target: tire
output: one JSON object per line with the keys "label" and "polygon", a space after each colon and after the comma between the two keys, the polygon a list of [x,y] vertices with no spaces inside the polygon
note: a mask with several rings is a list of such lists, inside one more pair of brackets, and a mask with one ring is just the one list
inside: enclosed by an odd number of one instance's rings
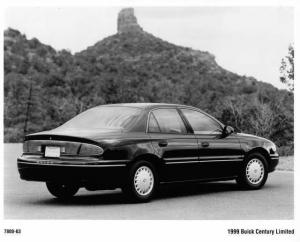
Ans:
{"label": "tire", "polygon": [[155,193],[157,186],[158,180],[156,171],[154,166],[150,162],[141,160],[134,163],[130,169],[129,169],[127,181],[125,185],[122,189],[125,194],[131,200],[135,202],[146,202],[150,201],[153,197]]}
{"label": "tire", "polygon": [[72,197],[76,194],[79,189],[80,188],[76,185],[70,184],[66,184],[51,182],[46,182],[46,185],[49,192],[54,196],[60,199],[67,199]]}
{"label": "tire", "polygon": [[258,153],[252,153],[247,156],[240,172],[240,174],[236,180],[239,185],[243,188],[245,189],[252,190],[259,189],[263,187],[268,177],[268,165],[266,159],[262,154]]}

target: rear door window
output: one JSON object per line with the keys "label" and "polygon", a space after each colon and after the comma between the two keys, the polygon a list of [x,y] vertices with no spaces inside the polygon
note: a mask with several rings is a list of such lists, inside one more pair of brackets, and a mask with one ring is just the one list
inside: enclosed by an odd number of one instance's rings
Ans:
{"label": "rear door window", "polygon": [[149,118],[148,131],[152,133],[156,133],[160,132],[160,129],[158,124],[157,121],[152,113],[151,113]]}
{"label": "rear door window", "polygon": [[[158,124],[160,132],[165,133],[184,134],[188,133],[187,132],[185,125],[181,117],[176,109],[157,109],[152,112],[152,113]],[[150,133],[150,128],[149,131]]]}

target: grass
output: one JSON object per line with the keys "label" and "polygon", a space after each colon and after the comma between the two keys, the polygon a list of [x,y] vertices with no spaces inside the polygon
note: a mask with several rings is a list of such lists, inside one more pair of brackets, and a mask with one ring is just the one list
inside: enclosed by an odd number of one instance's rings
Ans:
{"label": "grass", "polygon": [[276,166],[276,170],[293,171],[294,169],[294,156],[282,156],[284,157],[280,157],[279,163],[277,167]]}

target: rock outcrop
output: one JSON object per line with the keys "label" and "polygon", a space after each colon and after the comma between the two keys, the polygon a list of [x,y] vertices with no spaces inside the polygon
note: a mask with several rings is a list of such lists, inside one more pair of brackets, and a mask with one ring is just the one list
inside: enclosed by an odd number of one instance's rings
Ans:
{"label": "rock outcrop", "polygon": [[137,22],[137,19],[134,14],[134,9],[132,8],[125,8],[120,11],[118,17],[118,28],[117,26],[118,33],[138,32],[142,32],[143,30],[139,25]]}

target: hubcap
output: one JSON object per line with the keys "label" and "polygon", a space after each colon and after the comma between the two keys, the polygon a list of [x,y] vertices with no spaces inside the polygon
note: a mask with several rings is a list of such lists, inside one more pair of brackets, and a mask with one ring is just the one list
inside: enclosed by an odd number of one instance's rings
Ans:
{"label": "hubcap", "polygon": [[154,184],[154,179],[153,174],[150,168],[146,166],[142,166],[137,169],[137,170],[134,177],[134,186],[136,191],[139,195],[144,196],[148,195],[152,191]]}
{"label": "hubcap", "polygon": [[250,160],[247,165],[246,170],[246,176],[249,182],[253,184],[259,184],[262,180],[264,176],[264,166],[261,160],[255,158],[251,160]]}

